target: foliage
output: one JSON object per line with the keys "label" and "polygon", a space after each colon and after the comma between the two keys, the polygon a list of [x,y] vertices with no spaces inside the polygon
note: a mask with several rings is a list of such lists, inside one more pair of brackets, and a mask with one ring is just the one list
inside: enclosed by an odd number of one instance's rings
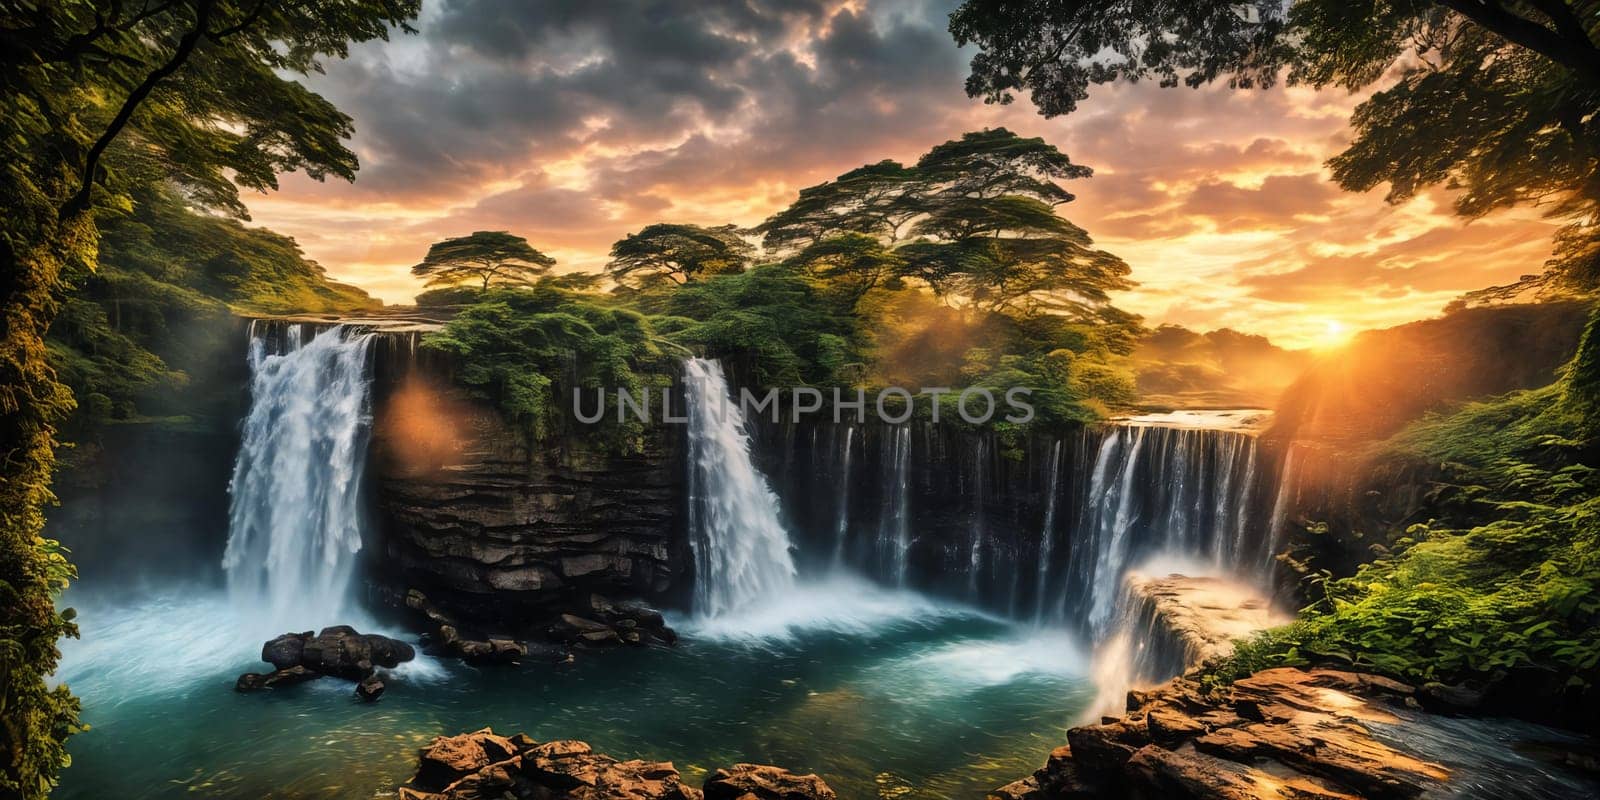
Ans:
{"label": "foliage", "polygon": [[719,276],[680,287],[666,299],[659,327],[670,340],[735,362],[748,380],[759,386],[848,385],[847,367],[861,358],[855,317],[819,298],[819,289],[796,270],[785,265],[763,265],[741,274]]}
{"label": "foliage", "polygon": [[101,422],[204,412],[205,398],[196,398],[187,386],[190,372],[214,368],[219,348],[226,346],[236,313],[327,312],[373,308],[378,302],[359,289],[327,281],[320,266],[304,259],[293,240],[263,229],[246,227],[233,220],[194,212],[160,186],[141,191],[128,210],[103,210],[95,215],[99,234],[98,269],[68,275],[75,292],[65,299],[48,335],[53,366],[81,402],[68,427],[74,438],[88,436]]}
{"label": "foliage", "polygon": [[890,159],[852,170],[829,182],[802,189],[796,201],[764,222],[756,231],[764,235],[763,245],[773,251],[791,250],[816,243],[832,234],[857,233],[898,242],[907,223],[925,212],[915,200],[923,178],[918,172]]}
{"label": "foliage", "polygon": [[[636,398],[647,389],[654,393],[670,383],[651,322],[638,312],[605,303],[599,296],[581,294],[548,277],[525,289],[489,289],[448,323],[442,331],[424,336],[423,346],[453,355],[457,370],[457,381],[503,409],[511,420],[526,427],[536,441],[560,430],[566,419],[560,412],[576,389],[628,390]],[[643,425],[632,417],[621,423],[608,415],[600,432],[613,450],[637,450],[642,444]]]}
{"label": "foliage", "polygon": [[[909,168],[888,160],[865,166],[824,184],[804,189],[795,204],[756,227],[771,249],[799,248],[798,261],[830,259],[834,274],[849,277],[860,293],[891,277],[914,278],[948,300],[988,312],[1063,314],[1113,325],[1134,325],[1137,320],[1110,307],[1107,292],[1131,287],[1128,265],[1112,254],[1094,248],[1088,233],[1056,214],[1056,207],[1074,197],[1055,181],[1088,177],[1092,172],[1041,139],[1020,137],[1004,128],[973,132],[936,146]],[[882,252],[863,250],[868,240],[877,240]],[[863,276],[872,279],[863,289]]]}
{"label": "foliage", "polygon": [[530,285],[556,263],[554,259],[533,248],[525,239],[505,231],[478,231],[466,236],[446,239],[431,245],[423,261],[412,267],[412,275],[426,278],[427,287],[451,287],[470,282],[479,282],[483,291],[495,286],[501,287]]}
{"label": "foliage", "polygon": [[1285,74],[1289,82],[1357,89],[1386,84],[1354,110],[1352,142],[1328,163],[1341,187],[1360,192],[1388,182],[1390,201],[1401,201],[1432,184],[1457,189],[1456,211],[1472,218],[1509,205],[1540,204],[1549,216],[1568,221],[1545,273],[1469,296],[1472,301],[1500,300],[1531,290],[1600,289],[1600,84],[1600,22],[1591,3],[1557,0],[1551,2],[1422,0],[1391,3],[1349,3],[1344,0],[1153,2],[968,0],[951,16],[950,29],[958,43],[978,45],[967,86],[969,94],[1004,104],[1024,90],[1046,117],[1073,112],[1091,85],[1156,78],[1164,86],[1198,86],[1222,80],[1232,88],[1269,87]]}
{"label": "foliage", "polygon": [[743,239],[734,225],[707,227],[684,224],[656,223],[613,244],[607,271],[619,284],[636,285],[665,280],[683,284],[702,276],[742,272],[747,266],[754,248]]}
{"label": "foliage", "polygon": [[1589,437],[1600,438],[1600,302],[1591,311],[1579,344],[1579,349],[1572,362],[1566,380],[1564,403],[1581,417],[1581,428]]}
{"label": "foliage", "polygon": [[[1040,424],[1063,425],[1095,419],[1132,400],[1132,379],[1121,364],[1142,332],[1137,318],[1110,305],[1109,292],[1129,286],[1126,263],[1094,247],[1086,232],[1057,215],[1055,206],[1073,199],[1057,180],[1087,177],[1091,172],[1042,140],[999,129],[974,132],[934,147],[912,167],[882,160],[802,191],[794,204],[757,227],[774,261],[750,267],[752,248],[734,227],[654,224],[615,243],[608,274],[618,284],[608,300],[589,293],[591,286],[569,285],[569,301],[597,307],[627,306],[647,315],[661,342],[724,359],[738,381],[763,386],[988,388],[1002,396],[1010,388],[1033,388]],[[534,411],[550,397],[543,386],[517,390],[490,370],[469,380],[503,387],[487,393],[512,402],[507,411],[547,424],[549,413]],[[479,307],[511,298],[456,290],[427,294],[428,304],[464,305],[476,315],[519,314],[518,306]],[[458,354],[490,366],[499,345],[464,335],[453,347]]]}
{"label": "foliage", "polygon": [[1487,402],[1471,404],[1452,414],[1419,421],[1386,444],[1386,457],[1442,461],[1455,488],[1440,520],[1408,529],[1385,556],[1365,565],[1349,578],[1321,580],[1320,597],[1294,624],[1242,645],[1232,660],[1217,669],[1211,679],[1224,680],[1261,666],[1335,660],[1414,681],[1495,683],[1513,677],[1541,690],[1591,692],[1600,680],[1600,491],[1594,439],[1575,437],[1579,416],[1564,400],[1560,383]]}
{"label": "foliage", "polygon": [[787,265],[804,272],[814,279],[834,303],[854,310],[866,294],[877,288],[896,290],[904,288],[903,272],[906,263],[899,253],[877,238],[863,233],[846,232],[824,238],[806,247],[786,261]]}
{"label": "foliage", "polygon": [[341,142],[350,132],[349,119],[292,77],[320,69],[320,58],[345,55],[349,42],[383,37],[417,12],[416,0],[340,0],[312,5],[200,0],[140,4],[18,1],[0,3],[0,205],[7,210],[0,229],[0,447],[0,624],[0,795],[45,796],[67,758],[62,742],[77,727],[77,704],[65,687],[44,684],[57,662],[57,637],[76,633],[68,614],[55,611],[54,598],[70,574],[58,548],[40,536],[54,456],[54,430],[74,402],[49,365],[44,337],[56,317],[70,275],[91,271],[97,258],[93,208],[127,208],[132,191],[158,182],[176,186],[192,203],[243,216],[235,188],[271,189],[280,171],[300,170],[314,177],[352,177],[356,158]]}

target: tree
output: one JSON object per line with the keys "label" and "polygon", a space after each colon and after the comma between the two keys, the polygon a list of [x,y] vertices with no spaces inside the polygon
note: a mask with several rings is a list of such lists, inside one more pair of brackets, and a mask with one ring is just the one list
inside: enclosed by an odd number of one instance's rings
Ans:
{"label": "tree", "polygon": [[771,217],[754,230],[764,236],[763,245],[770,250],[785,250],[815,244],[833,233],[861,233],[897,242],[905,224],[925,212],[917,200],[926,187],[924,174],[892,160],[885,160],[844,173],[834,180],[803,189],[795,203]]}
{"label": "tree", "polygon": [[1221,81],[1234,88],[1268,87],[1281,78],[1317,87],[1367,88],[1388,75],[1399,79],[1358,107],[1352,119],[1355,137],[1329,164],[1339,185],[1358,192],[1388,182],[1391,201],[1404,201],[1426,186],[1443,184],[1459,190],[1456,211],[1470,218],[1523,202],[1542,205],[1552,217],[1568,220],[1545,272],[1507,287],[1494,287],[1474,299],[1497,300],[1527,291],[1600,289],[1600,86],[1600,15],[1588,0],[1411,0],[1387,3],[1351,3],[1346,0],[1145,2],[968,0],[949,19],[957,43],[978,45],[967,84],[969,94],[1004,104],[1025,90],[1044,116],[1073,112],[1091,85],[1156,78],[1163,86],[1196,86]]}
{"label": "tree", "polygon": [[1022,138],[1004,127],[965,133],[961,139],[948,141],[935,147],[919,159],[915,168],[943,197],[992,198],[1009,195],[1032,197],[1053,207],[1073,200],[1074,196],[1054,181],[1087,178],[1093,174],[1090,168],[1073,163],[1067,155],[1041,138]]}
{"label": "tree", "polygon": [[44,684],[57,663],[57,637],[75,634],[70,612],[57,613],[53,599],[73,574],[61,548],[40,536],[54,458],[55,428],[74,401],[49,368],[43,337],[63,302],[65,268],[92,269],[96,259],[95,206],[128,205],[132,188],[155,179],[175,186],[194,204],[243,217],[237,189],[271,190],[279,172],[301,170],[314,177],[353,177],[357,159],[341,142],[351,133],[350,119],[290,76],[321,70],[320,59],[345,56],[350,42],[382,38],[417,14],[418,0],[332,0],[315,4],[214,0],[120,3],[65,1],[0,3],[0,164],[0,209],[0,385],[0,636],[0,796],[42,797],[67,759],[62,742],[77,728],[77,703],[66,688]]}
{"label": "tree", "polygon": [[869,291],[881,287],[895,289],[903,287],[904,257],[894,249],[874,237],[861,233],[845,233],[826,238],[804,249],[788,260],[787,264],[805,271],[818,281],[846,307],[852,310]]}
{"label": "tree", "polygon": [[1087,232],[1057,214],[1056,208],[1074,198],[1058,181],[1088,177],[1093,173],[1041,138],[1023,138],[1004,128],[970,132],[934,147],[909,168],[888,160],[853,170],[832,181],[803,190],[796,203],[758,226],[770,247],[800,248],[788,263],[809,268],[814,276],[845,288],[843,295],[852,306],[868,291],[879,286],[899,287],[904,276],[919,279],[943,297],[987,311],[1027,314],[1047,312],[1069,314],[1080,320],[1129,320],[1124,314],[1101,315],[1109,305],[1109,291],[1131,287],[1128,266],[1114,255],[1095,248]]}
{"label": "tree", "polygon": [[701,276],[742,272],[748,265],[754,248],[744,240],[735,225],[709,227],[687,224],[656,223],[613,244],[607,270],[619,284],[636,286],[663,279],[679,284],[685,284]]}
{"label": "tree", "polygon": [[479,231],[466,236],[446,239],[431,245],[423,261],[412,267],[412,275],[426,278],[426,287],[446,287],[480,281],[482,289],[531,285],[556,263],[554,259],[533,248],[526,239],[503,231]]}

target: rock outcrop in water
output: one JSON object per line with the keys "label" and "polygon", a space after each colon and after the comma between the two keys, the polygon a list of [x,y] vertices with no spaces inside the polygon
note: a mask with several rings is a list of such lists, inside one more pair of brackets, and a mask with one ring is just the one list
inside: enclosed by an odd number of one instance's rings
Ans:
{"label": "rock outcrop in water", "polygon": [[420,752],[418,771],[412,779],[398,790],[399,800],[480,800],[491,798],[517,800],[836,800],[836,794],[816,775],[797,775],[773,766],[742,764],[715,772],[703,791],[685,783],[673,763],[636,760],[621,761],[593,751],[587,743],[571,740],[540,743],[523,734],[503,738],[488,728],[469,733],[437,738]]}
{"label": "rock outcrop in water", "polygon": [[1419,702],[1414,687],[1371,675],[1330,670],[1281,668],[1263,671],[1237,682],[1218,697],[1203,693],[1196,682],[1181,678],[1150,692],[1130,692],[1127,715],[1068,731],[1069,744],[1052,753],[1046,766],[1033,775],[990,793],[991,800],[1062,800],[1084,798],[1212,798],[1234,800],[1324,800],[1413,798],[1450,777],[1444,768],[1378,741],[1368,728],[1369,723],[1400,722],[1386,705]]}
{"label": "rock outcrop in water", "polygon": [[718,769],[707,782],[704,789],[705,800],[836,800],[837,795],[822,779],[813,774],[799,775],[775,766],[742,763],[726,769]]}
{"label": "rock outcrop in water", "polygon": [[357,682],[357,694],[367,700],[376,700],[385,687],[376,674],[377,668],[393,668],[416,657],[414,648],[408,643],[376,634],[361,634],[351,627],[342,625],[325,628],[319,632],[287,633],[264,643],[261,658],[276,667],[272,673],[245,673],[236,681],[235,689],[242,692],[265,689],[331,676]]}

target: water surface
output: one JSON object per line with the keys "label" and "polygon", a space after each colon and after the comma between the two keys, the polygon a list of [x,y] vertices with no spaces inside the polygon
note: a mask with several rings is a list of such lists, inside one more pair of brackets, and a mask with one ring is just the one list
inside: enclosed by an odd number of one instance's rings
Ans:
{"label": "water surface", "polygon": [[190,592],[104,608],[79,600],[84,640],[66,643],[63,677],[83,699],[85,719],[94,729],[70,740],[74,764],[66,773],[58,798],[367,798],[383,796],[414,770],[416,749],[434,736],[486,727],[547,739],[578,738],[618,758],[670,759],[697,785],[708,769],[748,760],[819,773],[845,797],[970,798],[1036,769],[1093,696],[1081,655],[1065,635],[1005,622],[965,608],[845,579],[801,588],[782,605],[704,626],[678,619],[684,638],[678,647],[583,653],[575,666],[474,667],[427,657],[401,668],[377,704],[356,701],[349,682],[327,679],[262,694],[235,694],[231,683],[240,672],[268,666],[255,660],[261,644],[218,592]]}

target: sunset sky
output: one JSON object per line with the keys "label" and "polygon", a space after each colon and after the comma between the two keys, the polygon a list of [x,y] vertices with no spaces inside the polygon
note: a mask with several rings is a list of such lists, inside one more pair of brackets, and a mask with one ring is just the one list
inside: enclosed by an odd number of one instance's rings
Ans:
{"label": "sunset sky", "polygon": [[530,3],[513,0],[429,1],[415,35],[359,48],[311,83],[355,119],[362,169],[355,185],[286,177],[281,192],[248,200],[255,222],[293,236],[334,277],[361,285],[388,302],[408,302],[421,286],[408,273],[432,241],[481,229],[510,229],[559,260],[562,270],[601,268],[611,242],[654,221],[753,224],[790,202],[798,190],[882,157],[911,161],[931,146],[969,130],[999,126],[1046,139],[1097,173],[1067,185],[1079,198],[1059,211],[1131,264],[1139,289],[1117,297],[1117,304],[1159,323],[1260,332],[1287,346],[1322,346],[1356,330],[1431,316],[1459,293],[1532,273],[1548,255],[1553,227],[1526,210],[1465,223],[1449,214],[1449,196],[1440,190],[1398,207],[1385,205],[1382,191],[1348,195],[1329,182],[1321,162],[1340,149],[1356,99],[1340,91],[1278,90],[1252,93],[1128,86],[1097,90],[1072,117],[1044,121],[1024,99],[1009,107],[987,106],[963,93],[967,58],[944,29],[955,1],[760,2],[680,0],[637,5],[600,1]]}

